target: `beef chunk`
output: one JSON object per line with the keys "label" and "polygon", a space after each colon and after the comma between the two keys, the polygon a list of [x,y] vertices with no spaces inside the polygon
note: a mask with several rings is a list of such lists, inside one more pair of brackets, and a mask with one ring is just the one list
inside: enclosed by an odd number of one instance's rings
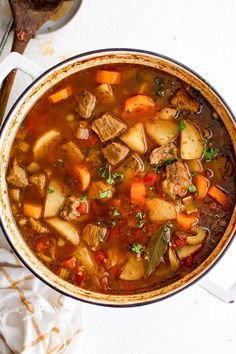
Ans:
{"label": "beef chunk", "polygon": [[114,116],[109,113],[104,113],[101,117],[96,119],[92,122],[91,127],[95,133],[100,137],[101,142],[105,142],[116,137],[122,133],[127,127],[126,124]]}
{"label": "beef chunk", "polygon": [[74,161],[81,162],[84,158],[84,156],[80,149],[74,142],[71,141],[67,143],[63,145],[62,144],[62,148],[65,152],[65,153],[69,159],[76,160]]}
{"label": "beef chunk", "polygon": [[111,165],[115,165],[119,163],[127,156],[129,152],[129,148],[126,146],[118,142],[113,142],[104,148],[103,147],[102,151],[105,157]]}
{"label": "beef chunk", "polygon": [[177,194],[181,197],[185,195],[191,183],[189,174],[186,165],[182,162],[178,161],[166,167],[166,180],[163,181],[163,188],[166,193],[174,198]]}
{"label": "beef chunk", "polygon": [[99,226],[92,224],[87,224],[83,230],[82,234],[83,240],[87,243],[90,248],[94,250],[98,249],[100,245],[104,240],[105,237],[107,233],[107,229],[108,228]]}
{"label": "beef chunk", "polygon": [[41,190],[43,190],[45,188],[46,182],[46,177],[45,173],[41,172],[42,173],[36,173],[30,176],[29,178],[29,182],[35,185]]}
{"label": "beef chunk", "polygon": [[102,202],[105,202],[111,199],[112,199],[114,192],[114,187],[103,180],[98,180],[100,181],[93,182],[90,188],[88,193],[88,197],[92,199],[96,199]]}
{"label": "beef chunk", "polygon": [[60,215],[63,219],[71,221],[75,220],[82,215],[80,213],[78,210],[79,207],[81,202],[84,203],[84,201],[81,201],[80,198],[73,196],[71,196],[67,198],[62,211],[61,211]]}
{"label": "beef chunk", "polygon": [[88,91],[89,90],[83,89],[78,99],[79,103],[78,107],[78,111],[81,117],[86,119],[91,117],[92,112],[94,109],[96,102],[96,96]]}
{"label": "beef chunk", "polygon": [[14,159],[12,167],[10,170],[9,174],[7,177],[7,182],[17,187],[26,187],[29,183],[27,175],[25,170],[17,163],[16,159]]}
{"label": "beef chunk", "polygon": [[43,224],[43,223],[30,217],[29,219],[29,223],[32,229],[36,232],[41,234],[48,233],[49,231],[48,227],[44,225]]}
{"label": "beef chunk", "polygon": [[173,161],[177,159],[177,148],[175,144],[171,142],[164,145],[162,147],[156,148],[153,150],[149,156],[149,160],[151,164],[158,165],[160,166],[164,164],[169,161]]}
{"label": "beef chunk", "polygon": [[187,111],[191,113],[196,113],[199,111],[200,107],[200,105],[196,98],[192,97],[191,95],[187,93],[182,89],[178,89],[175,94],[173,98],[171,100],[171,104],[176,108],[182,110]]}

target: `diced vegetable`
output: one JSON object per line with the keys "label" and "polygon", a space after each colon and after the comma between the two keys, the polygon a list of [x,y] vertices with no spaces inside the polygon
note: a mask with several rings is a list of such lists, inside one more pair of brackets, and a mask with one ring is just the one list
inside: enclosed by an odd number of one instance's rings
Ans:
{"label": "diced vegetable", "polygon": [[196,199],[203,199],[207,194],[207,193],[209,186],[210,183],[208,179],[202,175],[201,174],[197,174],[197,175],[193,177],[193,181],[195,186],[196,186],[197,195]]}
{"label": "diced vegetable", "polygon": [[76,259],[75,257],[72,257],[68,258],[62,261],[61,264],[64,267],[69,269],[73,269],[76,268]]}
{"label": "diced vegetable", "polygon": [[146,190],[145,185],[143,181],[138,179],[134,179],[131,184],[130,196],[131,200],[133,203],[141,206],[145,206],[146,202]]}
{"label": "diced vegetable", "polygon": [[158,198],[154,198],[152,199],[148,199],[147,202],[147,208],[149,211],[150,219],[154,221],[160,222],[165,221],[176,219],[176,210],[173,204],[163,199]]}
{"label": "diced vegetable", "polygon": [[176,250],[178,257],[181,261],[194,254],[195,253],[202,247],[200,243],[199,245],[187,245],[181,248],[179,248]]}
{"label": "diced vegetable", "polygon": [[39,171],[40,170],[40,166],[35,162],[33,162],[29,164],[26,169],[27,169],[28,172],[33,174],[34,173]]}
{"label": "diced vegetable", "polygon": [[187,236],[186,241],[187,244],[190,245],[197,245],[202,243],[206,237],[207,233],[207,231],[200,226],[194,226],[196,227],[192,227],[191,230],[193,232],[197,234],[192,236]]}
{"label": "diced vegetable", "polygon": [[100,84],[111,84],[116,85],[121,83],[122,76],[120,72],[115,71],[103,70],[98,70],[96,74],[96,82]]}
{"label": "diced vegetable", "polygon": [[41,204],[27,203],[26,201],[23,206],[23,212],[25,216],[27,216],[31,217],[35,219],[37,219],[41,218],[42,214],[43,208]]}
{"label": "diced vegetable", "polygon": [[179,133],[178,127],[178,123],[177,122],[173,120],[168,120],[156,119],[154,120],[147,120],[145,123],[146,130],[149,137],[153,139],[158,145],[163,145],[174,139]]}
{"label": "diced vegetable", "polygon": [[109,101],[113,99],[113,93],[111,85],[109,84],[104,83],[97,86],[95,91],[99,98],[103,100],[104,101]]}
{"label": "diced vegetable", "polygon": [[10,188],[9,193],[12,199],[13,200],[17,202],[21,201],[20,200],[20,198],[21,194],[20,189],[11,189]]}
{"label": "diced vegetable", "polygon": [[73,122],[75,119],[75,115],[71,113],[69,114],[65,117],[65,120],[68,122]]}
{"label": "diced vegetable", "polygon": [[125,133],[120,136],[120,140],[122,140],[130,149],[134,151],[142,154],[146,152],[147,147],[145,134],[143,125],[140,121],[133,126],[128,129]]}
{"label": "diced vegetable", "polygon": [[170,263],[171,269],[175,272],[180,268],[180,264],[174,250],[170,247],[169,246],[168,255]]}
{"label": "diced vegetable", "polygon": [[183,197],[183,202],[185,210],[186,213],[189,214],[194,213],[198,210],[197,209],[194,203],[193,198],[191,195],[189,196],[188,196],[184,198]]}
{"label": "diced vegetable", "polygon": [[52,217],[57,215],[59,212],[65,200],[65,194],[62,186],[57,180],[53,178],[49,183],[48,190],[46,197],[45,203],[44,214],[44,218]]}
{"label": "diced vegetable", "polygon": [[67,221],[61,220],[61,219],[57,217],[52,217],[54,218],[50,218],[46,219],[46,222],[62,236],[72,243],[73,245],[77,246],[79,242],[79,235],[77,229],[72,224]]}
{"label": "diced vegetable", "polygon": [[89,188],[91,180],[91,176],[89,171],[87,167],[85,166],[83,166],[77,165],[73,167],[73,173],[79,180],[81,184],[81,191],[83,192],[87,190]]}
{"label": "diced vegetable", "polygon": [[92,253],[85,245],[79,245],[74,253],[74,255],[80,264],[81,262],[87,272],[91,274],[96,274],[97,269],[97,265]]}
{"label": "diced vegetable", "polygon": [[136,256],[132,254],[129,258],[127,263],[125,265],[120,275],[120,279],[125,280],[131,281],[134,280],[138,280],[142,278],[144,274],[143,260],[138,260]]}
{"label": "diced vegetable", "polygon": [[184,213],[185,212],[180,212],[182,213],[177,213],[177,224],[180,228],[184,230],[188,230],[191,229],[192,226],[197,223],[198,219],[195,213],[194,215],[193,213],[189,215]]}
{"label": "diced vegetable", "polygon": [[124,104],[124,113],[123,113],[126,117],[130,117],[145,113],[154,113],[156,108],[155,102],[153,100],[150,96],[144,95],[137,95],[131,97],[127,99],[126,100]]}
{"label": "diced vegetable", "polygon": [[209,187],[208,191],[208,195],[212,197],[215,200],[221,205],[224,206],[228,201],[229,197],[227,193],[219,188],[218,186],[214,185],[213,185]]}
{"label": "diced vegetable", "polygon": [[60,132],[57,131],[53,129],[46,132],[37,139],[33,147],[33,151],[35,159],[38,159],[42,157],[48,153],[48,150],[50,146],[58,140],[59,140],[60,136]]}
{"label": "diced vegetable", "polygon": [[87,140],[89,137],[89,129],[81,127],[78,127],[76,131],[76,134],[75,134],[77,138],[83,140]]}
{"label": "diced vegetable", "polygon": [[186,162],[188,166],[189,170],[191,173],[194,172],[200,172],[202,171],[202,167],[201,162],[202,161],[195,159],[191,160],[187,160]]}
{"label": "diced vegetable", "polygon": [[51,103],[55,104],[61,101],[66,99],[72,95],[73,94],[73,90],[72,87],[69,86],[49,96],[48,98]]}
{"label": "diced vegetable", "polygon": [[174,108],[170,107],[165,107],[161,109],[161,110],[157,112],[156,117],[157,118],[164,120],[168,120],[173,119],[177,116],[178,111]]}
{"label": "diced vegetable", "polygon": [[203,152],[204,146],[202,142],[202,138],[198,128],[193,124],[188,121],[185,121],[185,129],[181,130],[180,137],[180,150],[181,158],[188,160],[201,158]]}
{"label": "diced vegetable", "polygon": [[143,181],[145,185],[150,186],[156,185],[154,184],[159,180],[159,176],[154,172],[148,172],[146,176],[144,176]]}
{"label": "diced vegetable", "polygon": [[30,148],[30,145],[24,141],[19,141],[18,146],[19,149],[23,152],[28,152]]}

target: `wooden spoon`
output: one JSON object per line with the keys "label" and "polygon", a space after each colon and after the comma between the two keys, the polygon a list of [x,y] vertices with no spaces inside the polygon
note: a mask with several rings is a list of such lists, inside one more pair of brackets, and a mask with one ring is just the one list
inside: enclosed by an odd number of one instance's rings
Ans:
{"label": "wooden spoon", "polygon": [[[31,38],[35,35],[39,28],[55,13],[56,13],[62,4],[63,0],[9,0],[14,20],[14,37],[11,51],[14,51],[23,54],[26,47]],[[2,85],[0,93],[0,125],[2,121],[10,93],[16,74],[16,69],[7,76]]]}

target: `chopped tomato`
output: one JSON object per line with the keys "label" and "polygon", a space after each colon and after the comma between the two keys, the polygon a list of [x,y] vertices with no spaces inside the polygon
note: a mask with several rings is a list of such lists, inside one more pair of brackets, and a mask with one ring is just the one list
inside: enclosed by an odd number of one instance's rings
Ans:
{"label": "chopped tomato", "polygon": [[177,238],[174,242],[174,248],[181,248],[185,246],[186,245],[186,241],[185,239]]}
{"label": "chopped tomato", "polygon": [[103,264],[104,264],[108,261],[107,260],[108,257],[106,253],[100,250],[97,250],[94,254],[95,259],[98,263]]}
{"label": "chopped tomato", "polygon": [[190,256],[186,258],[184,263],[186,263],[184,264],[188,267],[191,267],[193,264],[193,258],[194,257]]}
{"label": "chopped tomato", "polygon": [[75,257],[71,257],[67,259],[62,261],[61,264],[64,267],[70,269],[75,269],[76,267],[76,259]]}
{"label": "chopped tomato", "polygon": [[140,240],[142,237],[142,231],[143,230],[139,229],[135,231],[133,237],[133,242],[135,243],[139,241],[140,241]]}
{"label": "chopped tomato", "polygon": [[40,239],[37,243],[35,247],[36,252],[41,252],[39,253],[43,252],[49,247],[50,243],[50,239],[48,238],[42,238],[44,239]]}
{"label": "chopped tomato", "polygon": [[81,286],[86,279],[86,275],[81,272],[77,272],[79,273],[75,274],[75,281],[76,285]]}
{"label": "chopped tomato", "polygon": [[80,214],[80,215],[84,215],[87,214],[88,210],[88,203],[83,201],[81,201],[80,204],[76,209]]}
{"label": "chopped tomato", "polygon": [[144,181],[145,185],[151,186],[156,185],[154,184],[158,181],[159,177],[155,172],[148,172],[146,176],[143,179],[143,183]]}

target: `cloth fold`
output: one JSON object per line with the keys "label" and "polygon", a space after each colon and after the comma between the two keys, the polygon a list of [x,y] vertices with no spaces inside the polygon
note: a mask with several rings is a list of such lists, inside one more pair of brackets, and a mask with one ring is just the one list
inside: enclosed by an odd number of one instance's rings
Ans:
{"label": "cloth fold", "polygon": [[77,301],[64,296],[45,285],[26,269],[12,252],[0,247],[0,354],[16,353],[27,354],[45,354],[62,353],[69,354],[78,353],[78,344],[79,334],[81,330],[81,314],[80,305]]}

